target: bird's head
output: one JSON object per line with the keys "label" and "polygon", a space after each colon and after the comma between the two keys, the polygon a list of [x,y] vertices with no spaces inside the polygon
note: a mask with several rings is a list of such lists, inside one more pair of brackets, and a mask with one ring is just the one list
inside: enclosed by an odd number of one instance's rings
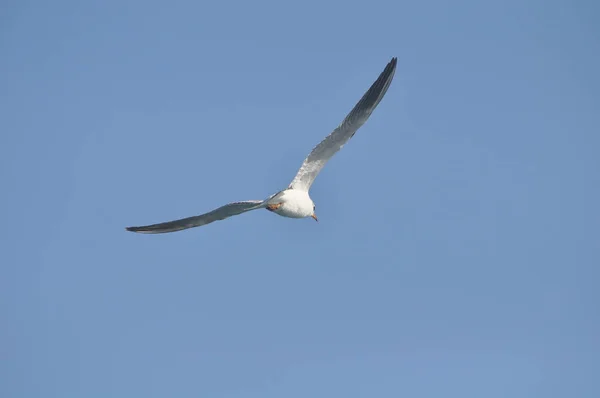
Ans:
{"label": "bird's head", "polygon": [[318,222],[318,219],[315,212],[316,206],[313,201],[313,212],[311,216],[314,220]]}

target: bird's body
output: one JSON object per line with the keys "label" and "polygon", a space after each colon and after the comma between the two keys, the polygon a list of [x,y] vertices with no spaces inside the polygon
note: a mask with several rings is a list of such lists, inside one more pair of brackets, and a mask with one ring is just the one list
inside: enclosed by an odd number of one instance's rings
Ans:
{"label": "bird's body", "polygon": [[307,191],[295,189],[287,189],[278,193],[268,200],[267,201],[267,210],[270,210],[279,215],[290,218],[303,218],[312,216],[314,213],[315,206]]}
{"label": "bird's body", "polygon": [[332,156],[336,153],[353,137],[356,132],[366,121],[382,99],[390,85],[395,73],[397,58],[392,58],[378,78],[337,128],[315,147],[304,161],[294,178],[287,188],[275,194],[264,200],[256,200],[230,203],[205,214],[162,223],[138,227],[126,227],[128,231],[151,234],[172,232],[204,225],[249,211],[264,208],[281,216],[291,218],[300,218],[311,217],[317,220],[314,203],[310,197],[309,190],[316,177]]}

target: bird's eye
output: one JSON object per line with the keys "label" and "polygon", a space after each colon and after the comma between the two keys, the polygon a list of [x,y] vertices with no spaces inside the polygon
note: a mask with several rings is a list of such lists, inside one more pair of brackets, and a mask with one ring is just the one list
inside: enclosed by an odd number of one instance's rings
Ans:
{"label": "bird's eye", "polygon": [[317,209],[316,208],[316,205],[313,205],[313,210]]}

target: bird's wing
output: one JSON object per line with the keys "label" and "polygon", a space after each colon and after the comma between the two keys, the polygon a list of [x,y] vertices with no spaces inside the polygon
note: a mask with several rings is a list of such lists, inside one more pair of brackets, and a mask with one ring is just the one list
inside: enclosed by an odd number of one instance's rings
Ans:
{"label": "bird's wing", "polygon": [[396,69],[397,59],[395,56],[387,65],[378,78],[337,128],[315,147],[303,163],[297,174],[289,186],[290,188],[308,191],[314,180],[318,174],[332,156],[343,147],[356,132],[367,120],[382,99],[391,83]]}
{"label": "bird's wing", "polygon": [[265,201],[259,200],[246,201],[230,203],[205,214],[167,222],[144,226],[131,227],[127,227],[126,230],[134,232],[152,234],[173,232],[204,225],[249,211],[265,207]]}

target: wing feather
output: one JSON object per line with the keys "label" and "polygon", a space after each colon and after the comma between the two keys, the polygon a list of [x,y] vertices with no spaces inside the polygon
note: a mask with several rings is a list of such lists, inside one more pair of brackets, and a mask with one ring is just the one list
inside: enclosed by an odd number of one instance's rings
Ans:
{"label": "wing feather", "polygon": [[308,191],[310,187],[321,170],[330,158],[344,146],[356,132],[367,120],[384,96],[391,83],[396,69],[397,59],[395,56],[386,66],[378,78],[337,128],[314,148],[304,162],[289,187],[294,189],[298,189]]}
{"label": "wing feather", "polygon": [[126,230],[133,232],[151,234],[168,233],[201,226],[246,212],[260,208],[265,207],[265,201],[259,200],[253,200],[251,201],[233,202],[218,208],[210,212],[200,215],[177,220],[144,226],[131,227],[127,227]]}

